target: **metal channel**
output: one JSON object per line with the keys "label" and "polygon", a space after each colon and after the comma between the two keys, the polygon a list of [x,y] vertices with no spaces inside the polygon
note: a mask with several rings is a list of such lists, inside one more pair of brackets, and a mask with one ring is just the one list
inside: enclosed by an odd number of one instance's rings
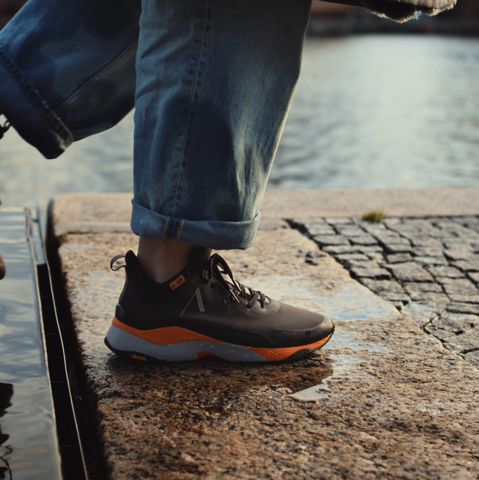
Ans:
{"label": "metal channel", "polygon": [[87,479],[71,397],[65,363],[63,346],[59,330],[49,271],[37,215],[22,208],[0,207],[0,249],[7,268],[7,275],[0,283],[0,479],[17,480],[83,480]]}

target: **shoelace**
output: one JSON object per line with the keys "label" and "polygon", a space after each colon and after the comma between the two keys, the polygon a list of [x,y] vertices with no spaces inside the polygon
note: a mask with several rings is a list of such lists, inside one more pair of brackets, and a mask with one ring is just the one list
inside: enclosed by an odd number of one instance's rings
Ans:
{"label": "shoelace", "polygon": [[[226,261],[219,254],[213,254],[209,260],[208,266],[204,271],[205,278],[208,280],[215,279],[221,286],[224,290],[228,292],[235,301],[239,303],[239,297],[248,301],[247,308],[252,308],[256,302],[260,301],[261,308],[263,308],[269,299],[261,292],[245,286],[235,280],[232,272]],[[225,276],[229,277],[230,281],[226,280]]]}

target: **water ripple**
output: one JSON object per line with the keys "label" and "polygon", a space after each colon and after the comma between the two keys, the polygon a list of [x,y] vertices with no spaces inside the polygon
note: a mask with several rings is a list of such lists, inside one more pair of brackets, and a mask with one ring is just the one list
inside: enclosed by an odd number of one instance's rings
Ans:
{"label": "water ripple", "polygon": [[[479,186],[479,164],[477,156],[479,144],[479,82],[479,39],[410,35],[369,35],[329,39],[309,38],[305,44],[302,73],[270,178],[269,188],[389,188],[443,186]],[[131,113],[116,128],[75,144],[59,160],[47,161],[11,131],[0,143],[0,193],[5,204],[45,205],[50,197],[61,192],[92,191],[132,191],[133,117]]]}

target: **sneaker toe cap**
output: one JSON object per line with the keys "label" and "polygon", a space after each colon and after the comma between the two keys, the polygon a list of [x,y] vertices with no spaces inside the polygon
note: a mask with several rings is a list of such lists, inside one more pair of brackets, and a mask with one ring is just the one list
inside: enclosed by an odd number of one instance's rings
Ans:
{"label": "sneaker toe cap", "polygon": [[273,342],[279,347],[306,345],[311,344],[328,337],[334,332],[334,324],[330,318],[324,315],[300,310],[302,314],[290,320],[288,328],[281,328],[275,329],[272,333]]}

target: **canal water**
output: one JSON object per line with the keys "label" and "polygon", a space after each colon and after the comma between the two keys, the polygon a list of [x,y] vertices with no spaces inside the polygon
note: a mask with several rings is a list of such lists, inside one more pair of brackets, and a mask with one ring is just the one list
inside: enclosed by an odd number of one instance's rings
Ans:
{"label": "canal water", "polygon": [[[7,274],[0,284],[0,480],[57,480],[61,478],[55,419],[46,362],[43,349],[45,338],[40,322],[40,315],[35,274],[35,263],[32,253],[32,246],[27,234],[28,220],[25,211],[21,209],[5,209],[0,209],[0,250],[7,266]],[[58,422],[64,421],[60,415]],[[54,388],[58,391],[58,384]]]}
{"label": "canal water", "polygon": [[[479,39],[469,38],[426,36],[369,35],[331,38],[308,38],[305,46],[302,73],[270,178],[268,188],[378,188],[446,186],[479,186]],[[91,191],[114,192],[132,190],[132,140],[133,118],[131,113],[114,129],[74,144],[59,160],[45,160],[11,130],[0,143],[0,195],[5,205],[45,205],[50,197],[61,192]]]}

